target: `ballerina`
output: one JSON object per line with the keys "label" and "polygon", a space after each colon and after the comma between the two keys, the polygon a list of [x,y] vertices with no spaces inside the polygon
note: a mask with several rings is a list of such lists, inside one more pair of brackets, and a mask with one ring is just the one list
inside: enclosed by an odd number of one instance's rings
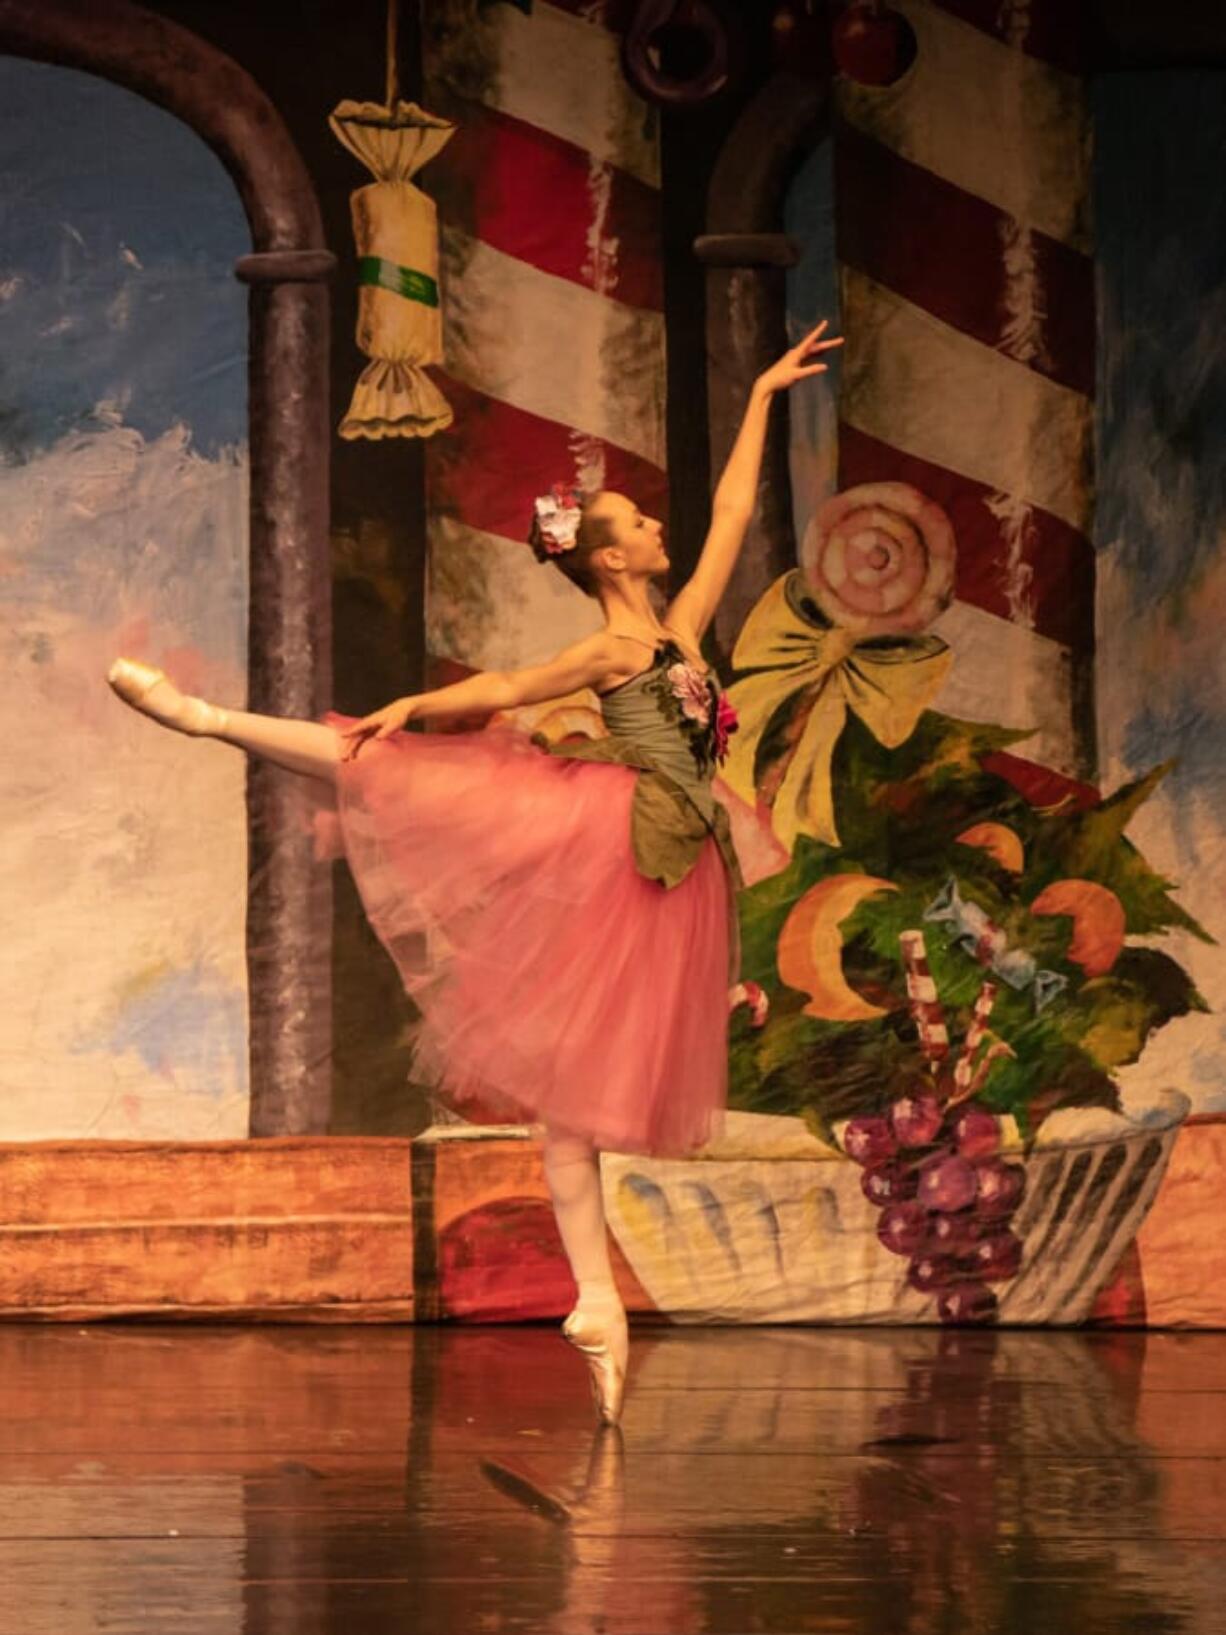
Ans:
{"label": "ballerina", "polygon": [[[597,1415],[605,1425],[620,1420],[628,1357],[628,1327],[610,1261],[599,1168],[600,1150],[684,1156],[720,1131],[726,1098],[726,995],[736,978],[735,861],[725,813],[710,788],[735,720],[700,647],[735,565],[753,509],[771,401],[776,393],[828,368],[819,355],[842,343],[821,323],[754,381],[738,435],[714,494],[710,526],[696,570],[659,616],[651,584],[670,568],[661,525],[622,493],[555,488],[536,500],[529,537],[535,554],[601,603],[605,627],[542,665],[474,676],[435,691],[402,698],[360,719],[329,710],[319,721],[288,720],[235,710],[183,693],[155,666],[119,657],[106,677],[121,699],[170,729],[227,743],[317,781],[331,823],[319,826],[323,849],[348,860],[369,919],[421,1013],[413,1071],[458,1112],[541,1125],[543,1171],[578,1296],[561,1332],[586,1357]],[[494,716],[586,689],[597,692],[607,737],[550,745],[498,720],[481,732],[405,731],[459,717]]]}

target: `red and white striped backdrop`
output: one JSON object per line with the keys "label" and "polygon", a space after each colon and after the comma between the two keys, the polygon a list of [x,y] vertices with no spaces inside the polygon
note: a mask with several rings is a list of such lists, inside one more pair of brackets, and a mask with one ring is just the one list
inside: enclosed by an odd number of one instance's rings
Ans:
{"label": "red and white striped backdrop", "polygon": [[599,626],[599,610],[552,568],[538,564],[526,544],[533,498],[558,480],[587,479],[625,491],[656,516],[666,507],[665,358],[659,222],[659,149],[656,116],[631,90],[621,72],[618,37],[606,21],[606,2],[535,3],[530,14],[499,4],[463,20],[443,0],[427,3],[424,102],[458,121],[457,133],[422,180],[440,203],[445,362],[441,385],[456,411],[455,425],[427,445],[428,527],[427,648],[434,678],[537,661]]}
{"label": "red and white striped backdrop", "polygon": [[[918,59],[899,84],[881,90],[840,82],[835,135],[837,225],[847,347],[840,404],[839,485],[897,478],[917,485],[951,512],[959,543],[958,599],[939,624],[958,659],[939,704],[952,713],[1039,729],[1025,755],[1066,774],[1086,771],[1076,732],[1074,659],[1093,652],[1094,574],[1089,532],[1095,316],[1089,221],[1089,122],[1064,0],[895,0],[917,32]],[[457,134],[424,178],[442,206],[441,276],[446,354],[444,388],[457,409],[456,425],[428,445],[429,521],[427,644],[435,677],[535,661],[596,626],[597,608],[532,556],[525,543],[533,495],[578,474],[624,489],[658,515],[666,503],[658,142],[655,117],[626,84],[605,0],[537,1],[530,15],[500,4],[452,27],[426,27],[425,103],[457,119]]]}
{"label": "red and white striped backdrop", "polygon": [[1020,752],[1063,773],[1085,772],[1085,747],[1077,742],[1074,660],[1093,654],[1094,568],[1090,538],[1095,322],[1089,210],[1090,131],[1084,84],[1076,74],[1075,9],[1064,0],[891,0],[914,27],[918,50],[913,68],[890,88],[839,82],[834,142],[837,241],[847,343],[840,402],[839,486],[889,479],[911,482],[949,510],[958,540],[957,599],[937,626],[957,655],[938,706],[954,715],[1040,729]]}

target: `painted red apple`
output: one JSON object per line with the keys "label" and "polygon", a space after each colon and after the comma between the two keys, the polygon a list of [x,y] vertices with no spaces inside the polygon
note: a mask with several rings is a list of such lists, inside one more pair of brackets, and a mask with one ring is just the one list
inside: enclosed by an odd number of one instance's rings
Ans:
{"label": "painted red apple", "polygon": [[849,0],[833,25],[832,35],[834,56],[840,72],[863,86],[881,87],[895,83],[910,67],[916,56],[916,40],[910,24],[901,14],[879,0]]}

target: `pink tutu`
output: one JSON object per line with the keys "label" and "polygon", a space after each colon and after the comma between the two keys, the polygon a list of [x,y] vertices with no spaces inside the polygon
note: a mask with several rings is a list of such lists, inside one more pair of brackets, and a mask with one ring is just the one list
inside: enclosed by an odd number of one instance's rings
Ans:
{"label": "pink tutu", "polygon": [[[365,746],[339,769],[334,822],[316,821],[318,851],[347,858],[370,920],[421,1013],[413,1073],[464,1117],[547,1123],[613,1151],[677,1155],[690,1151],[722,1130],[727,1081],[727,1009],[731,884],[714,839],[706,843],[692,872],[671,890],[637,872],[631,847],[630,809],[637,773],[626,766],[552,757],[517,729],[496,728],[462,735],[405,733]],[[324,722],[340,728],[355,718],[329,711]]]}

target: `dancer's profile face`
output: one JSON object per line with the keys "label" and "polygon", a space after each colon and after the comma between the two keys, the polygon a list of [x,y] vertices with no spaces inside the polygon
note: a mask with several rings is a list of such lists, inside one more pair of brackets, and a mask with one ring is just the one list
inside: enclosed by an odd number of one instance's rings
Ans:
{"label": "dancer's profile face", "polygon": [[646,513],[630,498],[615,491],[602,491],[588,508],[592,519],[601,521],[606,536],[600,551],[606,568],[616,573],[626,573],[635,577],[652,578],[667,571],[670,564],[664,544],[663,523]]}

